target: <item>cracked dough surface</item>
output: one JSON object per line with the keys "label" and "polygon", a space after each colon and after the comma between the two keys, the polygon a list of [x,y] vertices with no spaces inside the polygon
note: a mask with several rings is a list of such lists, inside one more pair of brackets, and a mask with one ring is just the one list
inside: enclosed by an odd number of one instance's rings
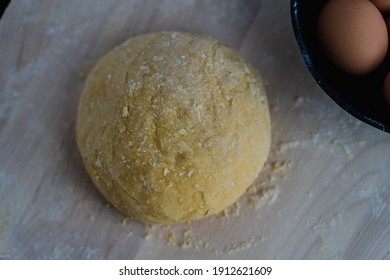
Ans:
{"label": "cracked dough surface", "polygon": [[254,69],[232,50],[214,39],[200,35],[176,32],[163,32],[138,36],[130,39],[103,56],[88,76],[80,101],[77,122],[77,142],[86,168],[96,186],[109,202],[125,214],[147,223],[171,223],[197,219],[217,213],[235,202],[253,182],[264,165],[270,149],[270,121],[267,100],[262,83]]}

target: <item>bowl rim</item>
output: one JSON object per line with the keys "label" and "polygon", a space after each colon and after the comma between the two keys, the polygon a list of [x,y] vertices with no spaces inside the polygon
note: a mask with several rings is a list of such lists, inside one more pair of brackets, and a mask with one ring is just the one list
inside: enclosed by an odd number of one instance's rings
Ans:
{"label": "bowl rim", "polygon": [[317,83],[328,96],[338,105],[343,109],[356,118],[380,130],[385,132],[390,133],[390,125],[384,124],[366,115],[358,110],[352,106],[337,94],[332,87],[328,86],[324,78],[321,74],[320,71],[316,71],[315,63],[313,61],[310,55],[305,38],[302,35],[302,28],[300,24],[299,15],[299,0],[290,0],[290,12],[293,29],[295,37],[297,43],[302,57],[309,71],[314,79]]}

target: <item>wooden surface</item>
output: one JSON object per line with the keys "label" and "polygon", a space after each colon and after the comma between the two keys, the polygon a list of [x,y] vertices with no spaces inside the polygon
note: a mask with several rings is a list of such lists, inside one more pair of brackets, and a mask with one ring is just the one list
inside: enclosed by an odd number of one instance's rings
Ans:
{"label": "wooden surface", "polygon": [[[13,0],[0,21],[0,259],[204,259],[246,259],[250,258],[271,259],[390,259],[390,135],[370,127],[348,115],[326,96],[312,79],[302,61],[295,42],[290,21],[288,0],[269,1],[251,0],[218,1],[194,0],[151,1],[100,0],[43,1]],[[92,184],[83,166],[75,142],[75,125],[77,105],[86,75],[101,55],[131,36],[162,30],[177,30],[203,33],[227,42],[256,67],[266,82],[273,127],[273,144],[267,165],[256,182],[238,203],[222,214],[201,221],[171,226],[148,226],[125,217],[109,206]]]}

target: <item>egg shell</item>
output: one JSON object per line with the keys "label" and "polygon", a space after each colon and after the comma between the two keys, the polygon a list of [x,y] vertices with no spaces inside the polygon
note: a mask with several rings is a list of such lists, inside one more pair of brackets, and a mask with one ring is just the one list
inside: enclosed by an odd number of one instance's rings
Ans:
{"label": "egg shell", "polygon": [[390,11],[390,1],[388,0],[369,0],[383,13],[389,13]]}
{"label": "egg shell", "polygon": [[373,3],[367,0],[332,0],[327,2],[321,11],[318,20],[318,37],[323,50],[334,64],[346,72],[357,75],[367,74],[377,68],[382,62],[386,55],[388,47],[388,33],[385,21],[382,15]]}

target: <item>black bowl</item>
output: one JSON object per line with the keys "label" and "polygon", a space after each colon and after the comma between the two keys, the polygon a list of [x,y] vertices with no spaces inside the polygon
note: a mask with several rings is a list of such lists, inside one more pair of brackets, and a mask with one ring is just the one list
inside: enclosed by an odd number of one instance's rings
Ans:
{"label": "black bowl", "polygon": [[376,70],[369,74],[365,75],[354,75],[343,72],[331,63],[322,51],[317,39],[316,29],[318,16],[322,8],[328,0],[291,0],[291,15],[292,23],[296,39],[303,58],[309,70],[314,78],[323,90],[341,107],[355,117],[379,129],[390,133],[390,107],[386,102],[384,98],[382,88],[384,79],[386,75],[390,70],[390,56],[388,55],[383,63]]}

